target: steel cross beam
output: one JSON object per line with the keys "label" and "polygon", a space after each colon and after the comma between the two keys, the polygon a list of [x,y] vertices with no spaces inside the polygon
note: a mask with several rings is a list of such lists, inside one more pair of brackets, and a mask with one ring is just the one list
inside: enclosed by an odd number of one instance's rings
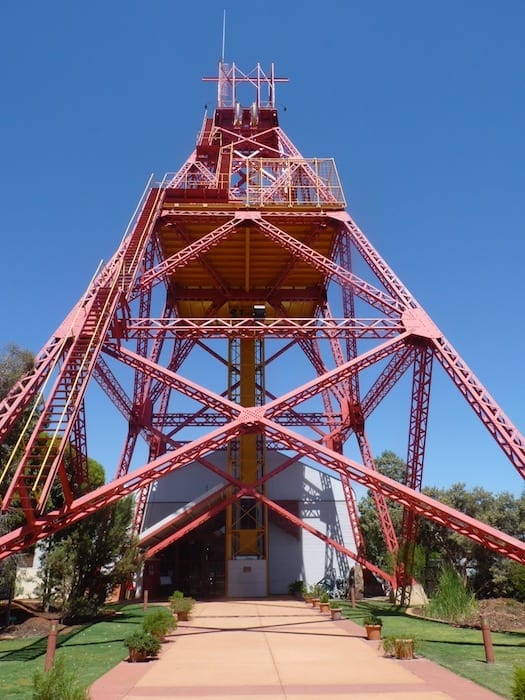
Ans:
{"label": "steel cross beam", "polygon": [[[398,542],[393,523],[384,494],[377,490],[372,489],[372,496],[375,503],[378,516],[383,536],[387,549],[390,554],[397,552],[398,548]],[[377,470],[370,446],[364,430],[358,430],[356,435],[363,463],[366,467],[377,473]]]}
{"label": "steel cross beam", "polygon": [[270,418],[294,407],[300,403],[315,396],[322,391],[330,388],[343,380],[353,373],[360,371],[383,359],[405,345],[410,336],[410,333],[404,333],[394,339],[389,340],[377,347],[355,358],[317,378],[308,382],[277,399],[265,405],[265,415]]}
{"label": "steel cross beam", "polygon": [[113,502],[211,452],[220,448],[245,432],[260,431],[301,455],[314,457],[317,462],[373,490],[379,491],[385,496],[405,506],[411,507],[416,513],[465,536],[500,554],[525,564],[525,544],[435,500],[376,472],[276,424],[262,415],[263,408],[247,408],[226,427],[215,430],[206,436],[162,456],[151,463],[84,496],[74,500],[67,509],[54,511],[0,538],[0,559],[24,549],[50,534],[80,520],[90,513]]}
{"label": "steel cross beam", "polygon": [[291,513],[258,491],[253,490],[248,493],[263,503],[269,508],[294,524],[300,527],[314,535],[333,548],[356,561],[377,575],[384,580],[392,584],[393,582],[392,576],[367,560],[360,554],[352,551],[312,526]]}
{"label": "steel cross beam", "polygon": [[[236,419],[226,426],[213,431],[202,437],[161,456],[152,462],[97,489],[72,501],[68,507],[51,511],[43,515],[38,515],[30,522],[0,537],[0,560],[26,549],[44,538],[80,521],[87,516],[150,484],[165,475],[181,468],[207,454],[219,449],[248,430],[245,419]],[[252,420],[248,410],[248,420]],[[253,425],[250,421],[250,430]]]}
{"label": "steel cross beam", "polygon": [[[145,553],[145,558],[148,559],[154,556],[167,547],[179,540],[198,527],[211,519],[226,509],[230,505],[242,496],[244,492],[238,492],[224,498],[200,515],[196,517],[189,523],[181,527],[174,533],[163,540],[158,544],[147,549]],[[218,494],[213,494],[214,498],[209,500],[214,500]],[[230,489],[227,485],[224,490]]]}
{"label": "steel cross beam", "polygon": [[316,269],[326,274],[329,279],[337,280],[342,286],[346,285],[354,289],[357,296],[387,315],[398,315],[404,309],[396,300],[350,272],[344,269],[333,261],[319,253],[284,231],[263,218],[261,215],[257,216],[252,214],[254,223],[262,230],[264,234],[276,243],[311,265]]}
{"label": "steel cross beam", "polygon": [[33,368],[17,382],[0,403],[0,440],[3,440],[23,413],[34,401],[38,401],[39,394],[50,373],[62,354],[64,339],[55,335],[48,342],[35,359]]}
{"label": "steel cross beam", "polygon": [[183,267],[192,261],[200,258],[204,252],[209,251],[229,236],[246,217],[239,213],[237,214],[226,223],[218,227],[200,238],[195,242],[188,245],[179,252],[164,260],[155,267],[145,272],[142,277],[141,283],[141,287],[151,284],[160,278],[164,279],[174,272],[174,271]]}
{"label": "steel cross beam", "polygon": [[475,413],[520,474],[525,480],[525,438],[507,417],[478,379],[447,340],[443,337],[433,340],[435,355]]}
{"label": "steel cross beam", "polygon": [[106,343],[103,351],[131,367],[157,379],[165,385],[180,392],[186,396],[220,412],[231,418],[239,414],[241,409],[237,404],[189,380],[182,377],[176,373],[144,358],[123,347],[118,348]]}
{"label": "steel cross beam", "polygon": [[[357,551],[361,556],[365,556],[366,550],[365,542],[361,527],[355,493],[347,476],[341,475],[341,482],[351,526]],[[364,432],[364,415],[361,400],[359,374],[355,373],[350,376],[348,384],[350,407],[358,407],[361,420],[358,425],[355,416],[351,416],[349,411],[348,419],[340,424],[338,440],[344,445],[345,433],[343,426],[344,422],[352,429],[360,432],[362,439],[368,447],[368,441]],[[352,270],[352,252],[349,238],[340,231],[337,242],[337,249],[341,266],[345,269]],[[344,286],[342,290],[342,296],[343,310],[345,318],[355,318],[356,314],[355,294],[351,288]],[[376,506],[387,512],[388,518],[380,519],[384,540],[388,543],[391,539],[390,528],[393,532],[393,526],[388,508],[383,508],[383,499],[376,499]],[[353,333],[346,336],[345,341],[347,361],[358,357],[357,335]],[[363,457],[363,449],[360,444],[362,459]],[[372,464],[375,469],[375,463],[372,458]]]}
{"label": "steel cross beam", "polygon": [[312,457],[320,464],[339,473],[345,474],[350,479],[372,490],[381,492],[384,496],[412,509],[416,513],[464,536],[501,555],[512,559],[520,563],[525,563],[525,543],[431,498],[366,467],[325,447],[274,423],[262,415],[258,420],[260,428],[268,437],[278,441],[288,449],[294,450],[300,455]]}
{"label": "steel cross beam", "polygon": [[[432,344],[428,344],[416,349],[416,359],[414,366],[409,431],[409,438],[405,484],[417,491],[421,491],[429,411],[433,356]],[[407,606],[410,602],[410,595],[413,579],[414,557],[418,528],[418,516],[410,509],[404,507],[401,531],[401,541],[403,546],[396,570],[396,576],[401,589],[399,599],[400,604]]]}
{"label": "steel cross beam", "polygon": [[163,333],[179,338],[220,338],[241,337],[270,339],[299,338],[310,338],[314,335],[320,339],[352,338],[359,339],[380,339],[391,338],[404,331],[405,327],[400,319],[382,318],[357,318],[353,317],[343,318],[322,317],[308,318],[279,317],[260,320],[249,317],[221,318],[222,317],[202,318],[176,317],[178,318],[130,318],[126,323],[126,334],[129,339],[134,339],[140,334],[146,334],[148,338],[154,338]]}
{"label": "steel cross beam", "polygon": [[397,300],[406,308],[414,307],[418,306],[417,302],[395,274],[367,239],[359,228],[348,214],[347,212],[331,212],[327,214],[328,217],[341,222],[350,236],[350,239],[364,260],[392,297]]}

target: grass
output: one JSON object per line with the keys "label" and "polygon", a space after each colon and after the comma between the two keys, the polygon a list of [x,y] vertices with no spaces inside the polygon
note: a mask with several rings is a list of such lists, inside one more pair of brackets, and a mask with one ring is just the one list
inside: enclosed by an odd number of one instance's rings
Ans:
{"label": "grass", "polygon": [[469,618],[478,612],[479,606],[471,590],[465,586],[462,580],[453,567],[447,566],[442,569],[437,585],[437,588],[432,597],[426,610],[429,617],[450,622],[458,622]]}
{"label": "grass", "polygon": [[495,664],[486,664],[482,634],[479,629],[467,629],[408,616],[389,604],[374,601],[373,603],[361,602],[353,610],[349,604],[343,603],[343,615],[362,625],[364,618],[372,614],[380,616],[383,621],[383,637],[416,638],[416,652],[456,673],[481,685],[506,698],[512,698],[511,690],[515,666],[522,666],[525,655],[525,633],[491,633],[495,659]]}
{"label": "grass", "polygon": [[[131,632],[141,627],[144,614],[142,604],[113,606],[118,613],[113,617],[76,628],[58,636],[57,652],[64,656],[68,671],[73,672],[80,684],[87,686],[127,657],[127,651],[122,640]],[[0,699],[5,700],[31,700],[33,691],[33,674],[35,670],[43,670],[47,644],[47,637],[22,639],[0,640]]]}

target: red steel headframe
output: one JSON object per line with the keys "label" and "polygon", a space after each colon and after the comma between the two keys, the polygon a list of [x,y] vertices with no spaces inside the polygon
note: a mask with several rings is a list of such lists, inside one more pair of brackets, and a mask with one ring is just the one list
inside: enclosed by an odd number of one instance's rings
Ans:
{"label": "red steel headframe", "polygon": [[[257,66],[250,75],[220,62],[218,79],[218,107],[210,118],[206,113],[195,150],[178,172],[147,188],[122,244],[36,358],[33,370],[19,381],[0,406],[0,442],[34,409],[12,458],[0,474],[1,510],[22,509],[26,523],[0,537],[0,559],[22,550],[130,493],[138,496],[135,526],[139,531],[150,484],[194,461],[220,475],[224,482],[224,498],[204,500],[169,537],[154,546],[155,553],[243,496],[254,497],[294,524],[302,526],[397,587],[410,585],[411,559],[419,517],[425,517],[518,562],[525,563],[525,544],[421,493],[434,359],[439,363],[518,472],[525,477],[524,439],[348,214],[333,159],[305,159],[279,127],[274,85],[283,80]],[[341,479],[354,536],[356,552],[311,527],[266,496],[260,487],[304,456]],[[376,469],[366,423],[408,371],[412,370],[405,481],[401,484],[382,475]],[[92,430],[85,409],[88,385],[95,382],[127,423],[115,479],[103,487],[86,492],[88,446]],[[268,375],[263,406],[242,406],[214,387],[217,375],[226,378],[226,363],[216,344],[244,338],[264,340],[271,352],[265,361]],[[216,467],[206,456],[249,433],[262,435],[282,456],[282,461],[255,483],[244,483]],[[388,550],[403,553],[393,577],[367,560],[352,484],[360,484],[372,490]],[[272,366],[286,358],[302,358],[312,378],[283,393],[270,382]],[[192,379],[184,363],[199,351],[214,368]],[[404,513],[400,542],[395,534],[386,499],[402,504]],[[140,441],[148,446],[148,460],[140,466],[132,467]],[[244,108],[237,99],[247,85],[255,91],[254,103]],[[355,439],[362,463],[345,456],[350,439]],[[52,488],[62,493],[62,505],[49,506]],[[354,272],[356,260],[367,273],[363,278]],[[264,309],[262,317],[245,310]]]}

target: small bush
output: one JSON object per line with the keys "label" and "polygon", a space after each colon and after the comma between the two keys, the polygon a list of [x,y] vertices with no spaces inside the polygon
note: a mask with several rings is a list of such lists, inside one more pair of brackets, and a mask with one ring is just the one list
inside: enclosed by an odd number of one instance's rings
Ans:
{"label": "small bush", "polygon": [[85,622],[96,618],[100,611],[101,607],[97,600],[84,597],[79,597],[70,600],[64,608],[62,612],[62,618],[64,622],[68,624]]}
{"label": "small bush", "polygon": [[145,631],[162,637],[172,630],[176,627],[176,620],[167,608],[158,607],[153,609],[143,618],[143,628]]}
{"label": "small bush", "polygon": [[139,629],[129,634],[124,640],[124,645],[130,650],[134,650],[145,653],[149,656],[155,656],[160,652],[161,644],[158,638],[152,634],[142,629]]}
{"label": "small bush", "polygon": [[382,648],[385,655],[391,657],[395,656],[395,652],[396,640],[395,636],[387,636],[382,639],[380,643]]}
{"label": "small bush", "polygon": [[511,689],[512,695],[512,700],[525,700],[525,667],[516,667],[514,671],[513,680],[513,684]]}
{"label": "small bush", "polygon": [[33,677],[33,700],[89,700],[87,689],[78,684],[73,674],[65,670],[65,660],[63,655],[57,655],[54,664],[48,672],[36,672]]}
{"label": "small bush", "polygon": [[195,604],[195,600],[193,598],[175,595],[176,591],[169,599],[169,604],[171,609],[173,613],[182,612],[189,613],[192,609]]}
{"label": "small bush", "polygon": [[296,580],[292,582],[289,585],[288,589],[290,594],[299,593],[303,593],[305,590],[305,586],[303,581],[301,580]]}

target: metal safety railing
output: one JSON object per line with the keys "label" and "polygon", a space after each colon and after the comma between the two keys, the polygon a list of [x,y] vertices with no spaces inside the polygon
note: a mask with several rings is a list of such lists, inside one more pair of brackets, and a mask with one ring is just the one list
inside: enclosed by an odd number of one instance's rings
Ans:
{"label": "metal safety railing", "polygon": [[211,200],[215,191],[228,192],[228,201],[250,207],[262,208],[280,206],[290,208],[346,208],[346,203],[334,160],[330,158],[323,159],[285,158],[244,158],[233,155],[228,173],[219,169],[215,172],[207,168],[203,163],[196,161],[187,163],[181,171],[174,175],[167,174],[164,179],[167,188],[174,188],[187,191],[184,200],[191,201],[191,190],[209,191]]}

